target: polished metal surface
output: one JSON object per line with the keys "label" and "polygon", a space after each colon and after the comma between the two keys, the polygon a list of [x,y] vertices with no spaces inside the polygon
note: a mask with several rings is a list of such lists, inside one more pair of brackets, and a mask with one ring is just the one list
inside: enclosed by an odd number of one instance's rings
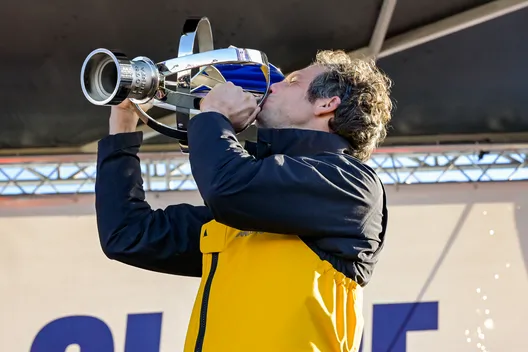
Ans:
{"label": "polished metal surface", "polygon": [[[190,19],[186,21],[180,41],[178,57],[155,63],[149,58],[140,56],[130,60],[125,54],[102,48],[92,51],[84,61],[81,72],[81,86],[86,99],[94,105],[106,106],[117,105],[129,98],[135,105],[144,123],[160,133],[177,139],[184,143],[186,138],[186,128],[188,120],[199,112],[200,101],[215,85],[228,81],[218,67],[225,65],[251,66],[260,68],[264,84],[262,89],[244,89],[256,97],[259,107],[263,104],[268,94],[271,83],[270,65],[266,55],[258,50],[233,47],[214,50],[210,21],[205,17],[198,19]],[[175,127],[162,124],[141,109],[140,105],[151,101],[157,107],[175,112],[177,123]]]}
{"label": "polished metal surface", "polygon": [[160,77],[156,66],[150,59],[143,57],[139,57],[131,61],[123,54],[105,49],[95,49],[86,59],[82,69],[82,89],[85,96],[92,104],[99,105],[116,105],[128,98],[139,103],[148,102],[159,88]]}

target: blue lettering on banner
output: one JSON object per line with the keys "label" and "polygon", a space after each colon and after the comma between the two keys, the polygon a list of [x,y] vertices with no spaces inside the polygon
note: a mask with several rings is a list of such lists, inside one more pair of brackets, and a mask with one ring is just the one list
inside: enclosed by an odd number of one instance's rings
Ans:
{"label": "blue lettering on banner", "polygon": [[409,331],[415,331],[438,330],[438,302],[416,302],[414,303],[384,304],[374,305],[373,312],[372,352],[407,352],[406,339],[406,333]]}
{"label": "blue lettering on banner", "polygon": [[[64,352],[69,345],[79,345],[82,352],[115,352],[112,332],[105,322],[97,318],[88,316],[69,316],[52,321],[39,331],[31,347],[30,352]],[[128,314],[125,347],[125,352],[159,352],[160,347],[161,331],[162,313],[149,313],[145,314]]]}
{"label": "blue lettering on banner", "polygon": [[[377,304],[373,306],[372,352],[406,352],[406,333],[410,331],[438,330],[438,302],[417,302],[415,303]],[[82,352],[115,352],[112,332],[106,323],[98,318],[89,316],[68,316],[50,322],[39,331],[32,344],[30,352],[64,352],[70,345],[78,345]],[[143,314],[128,314],[125,344],[125,352],[160,352],[162,321],[162,313],[145,313]]]}
{"label": "blue lettering on banner", "polygon": [[109,327],[101,320],[97,318],[89,316],[70,316],[58,319],[51,322],[42,328],[38,333],[31,347],[30,352],[64,352],[68,346],[76,344],[80,346],[82,352],[114,352],[113,337]]}
{"label": "blue lettering on banner", "polygon": [[127,327],[125,345],[125,352],[159,352],[160,346],[162,322],[162,313],[153,313],[149,314],[134,314],[128,315]]}

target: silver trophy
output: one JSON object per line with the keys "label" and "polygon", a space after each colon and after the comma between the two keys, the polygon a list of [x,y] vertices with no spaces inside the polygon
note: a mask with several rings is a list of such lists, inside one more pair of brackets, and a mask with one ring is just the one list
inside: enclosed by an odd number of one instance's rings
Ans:
{"label": "silver trophy", "polygon": [[[182,150],[186,152],[186,127],[190,118],[199,113],[200,100],[217,84],[227,82],[219,67],[223,65],[248,65],[257,66],[262,74],[263,84],[260,90],[243,89],[255,95],[259,106],[263,104],[268,94],[271,83],[270,69],[278,70],[269,63],[267,57],[262,51],[233,47],[214,50],[211,26],[207,17],[194,19],[190,19],[185,22],[181,38],[177,57],[157,63],[146,57],[140,56],[131,60],[123,53],[102,48],[94,50],[86,57],[81,70],[81,86],[86,99],[94,105],[105,106],[117,105],[129,98],[138,111],[142,121],[151,128],[162,134],[179,140]],[[138,106],[152,100],[153,106],[176,112],[175,127],[169,126],[157,121]]]}

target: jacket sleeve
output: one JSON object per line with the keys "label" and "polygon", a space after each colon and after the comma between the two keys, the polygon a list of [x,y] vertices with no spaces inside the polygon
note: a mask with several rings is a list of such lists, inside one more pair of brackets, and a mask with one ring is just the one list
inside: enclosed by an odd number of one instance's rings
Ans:
{"label": "jacket sleeve", "polygon": [[97,223],[100,242],[103,251],[108,258],[137,267],[158,272],[197,277],[201,276],[201,255],[199,246],[201,226],[212,219],[210,211],[204,206],[194,206],[187,204],[170,205],[164,209],[153,210],[145,200],[145,193],[143,189],[140,162],[137,154],[142,140],[142,132],[135,132],[107,136],[100,141],[98,147],[96,183],[95,190]]}
{"label": "jacket sleeve", "polygon": [[378,190],[375,179],[367,177],[359,164],[344,160],[340,165],[347,165],[345,170],[336,166],[337,155],[330,163],[323,158],[291,157],[284,155],[274,155],[261,159],[254,158],[239,143],[229,120],[221,114],[211,112],[199,114],[192,118],[188,127],[189,154],[192,171],[199,190],[206,204],[211,210],[216,220],[227,225],[243,230],[257,231],[308,236],[341,236],[360,232],[370,213],[382,195]]}

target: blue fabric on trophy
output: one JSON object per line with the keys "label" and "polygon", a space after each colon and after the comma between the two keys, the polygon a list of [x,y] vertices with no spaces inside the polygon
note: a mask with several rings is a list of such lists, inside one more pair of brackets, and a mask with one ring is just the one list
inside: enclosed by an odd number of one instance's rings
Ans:
{"label": "blue fabric on trophy", "polygon": [[[247,65],[239,64],[220,64],[213,66],[218,69],[225,79],[244,89],[258,92],[263,94],[266,90],[266,81],[260,65],[246,64]],[[274,65],[270,64],[270,85],[274,83],[282,81],[284,79],[284,75]],[[196,91],[203,91],[201,88]]]}

